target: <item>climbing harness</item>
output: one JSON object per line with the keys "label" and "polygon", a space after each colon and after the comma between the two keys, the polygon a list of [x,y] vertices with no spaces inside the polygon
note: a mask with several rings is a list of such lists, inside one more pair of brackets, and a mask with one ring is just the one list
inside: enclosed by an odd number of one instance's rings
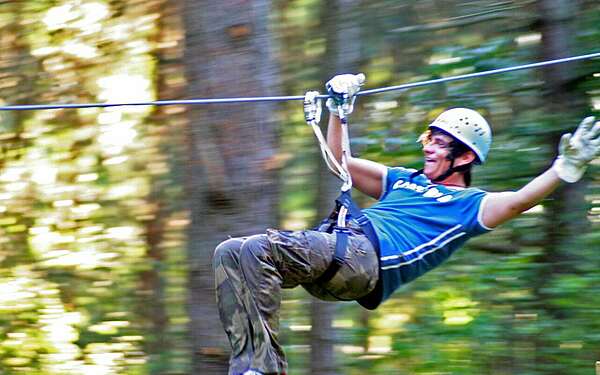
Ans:
{"label": "climbing harness", "polygon": [[[278,102],[296,100],[304,100],[304,96],[273,96],[269,97],[247,97],[171,100],[143,102],[101,103],[50,104],[18,105],[12,105],[0,106],[0,111],[25,110],[71,109],[84,108],[100,108],[124,106],[145,106],[152,105],[157,106],[180,105],[218,104],[241,103],[264,102]],[[600,52],[596,52],[589,54],[574,56],[551,60],[496,69],[481,72],[471,73],[411,83],[368,90],[357,93],[355,97],[391,91],[403,90],[435,84],[468,79],[498,74],[527,69],[539,68],[546,66],[600,57]],[[319,95],[317,99],[327,99],[330,95]]]}
{"label": "climbing harness", "polygon": [[341,125],[342,143],[341,165],[336,159],[334,154],[327,143],[318,124],[320,120],[322,103],[317,91],[308,91],[304,98],[304,111],[307,124],[311,126],[320,146],[321,152],[327,166],[342,182],[339,195],[334,209],[330,215],[318,225],[318,230],[330,233],[335,233],[336,239],[336,245],[332,261],[327,269],[315,282],[323,284],[331,280],[344,263],[350,230],[347,226],[347,222],[350,218],[357,223],[373,245],[379,254],[378,243],[375,231],[368,219],[354,202],[351,197],[352,181],[349,171],[348,162],[350,155],[347,114],[345,112],[345,108],[349,101],[354,99],[343,94],[339,94],[329,90],[329,97],[333,97],[337,106]]}

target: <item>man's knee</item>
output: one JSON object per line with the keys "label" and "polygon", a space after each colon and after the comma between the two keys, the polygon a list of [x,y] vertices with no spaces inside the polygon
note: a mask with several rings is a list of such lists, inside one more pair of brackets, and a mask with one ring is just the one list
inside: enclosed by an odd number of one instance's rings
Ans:
{"label": "man's knee", "polygon": [[240,251],[241,246],[244,240],[240,238],[230,238],[220,243],[215,249],[213,256],[213,268],[215,268],[226,260],[236,260],[236,262],[239,257]]}
{"label": "man's knee", "polygon": [[249,262],[253,263],[256,261],[267,261],[271,259],[271,248],[270,243],[268,237],[264,233],[259,235],[255,235],[247,238],[243,242],[241,246],[240,258],[243,263]]}

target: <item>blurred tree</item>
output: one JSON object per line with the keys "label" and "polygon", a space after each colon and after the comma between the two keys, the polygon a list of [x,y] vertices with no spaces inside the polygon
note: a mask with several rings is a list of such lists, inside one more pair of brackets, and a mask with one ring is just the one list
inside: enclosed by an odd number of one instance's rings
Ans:
{"label": "blurred tree", "polygon": [[[568,317],[569,311],[553,302],[553,297],[563,292],[552,287],[556,279],[575,272],[577,252],[583,243],[578,238],[589,230],[589,221],[587,220],[585,195],[588,188],[585,181],[575,184],[565,184],[553,194],[553,198],[546,206],[545,242],[543,246],[543,251],[535,260],[539,265],[533,283],[533,289],[536,296],[536,302],[546,319],[557,319],[557,324]],[[545,110],[553,127],[545,135],[546,143],[552,147],[558,145],[561,135],[572,128],[583,116],[587,110],[585,95],[576,87],[586,73],[580,76],[574,66],[554,65],[543,70]],[[572,55],[575,48],[575,20],[579,11],[579,1],[551,0],[539,0],[537,4],[539,11],[539,27],[541,34],[540,56],[543,61]],[[545,347],[548,343],[540,341],[540,337],[533,336],[532,340],[536,347],[535,366],[547,374],[559,374],[564,373],[562,368],[555,366]]]}
{"label": "blurred tree", "polygon": [[[39,67],[31,54],[25,39],[26,31],[20,25],[27,17],[25,12],[26,4],[19,2],[11,2],[1,6],[0,19],[0,103],[27,103],[37,94],[34,77],[39,73]],[[28,243],[29,237],[26,229],[31,223],[32,200],[30,192],[16,196],[8,191],[7,186],[11,182],[4,178],[0,183],[0,191],[5,197],[2,203],[3,214],[0,229],[0,283],[3,290],[17,289],[21,285],[33,289],[37,286],[49,287],[43,283],[36,283],[28,280],[19,284],[13,281],[19,269],[23,279],[30,274],[31,267],[23,266],[33,264],[35,259]],[[37,301],[37,293],[22,295],[17,306],[12,305],[6,296],[0,305],[0,373],[11,373],[15,367],[40,368],[38,351],[44,350],[43,335],[34,333],[38,321],[36,310],[45,306]],[[6,171],[16,161],[20,160],[26,152],[26,148],[30,143],[23,135],[23,122],[32,117],[26,112],[1,112],[0,117],[0,130],[2,141],[0,148],[0,171]],[[29,332],[29,339],[22,343],[30,345],[29,355],[23,355],[17,346],[6,345],[6,340],[16,332]],[[23,319],[27,314],[31,319]],[[10,209],[8,204],[13,205],[14,209]]]}
{"label": "blurred tree", "polygon": [[[577,235],[586,232],[589,227],[586,215],[586,205],[584,196],[586,189],[586,183],[566,184],[554,195],[553,202],[548,205],[547,224],[547,241],[544,254],[539,260],[544,264],[552,264],[551,268],[544,271],[551,275],[556,272],[569,271],[567,253]],[[550,114],[550,120],[554,125],[546,137],[546,143],[552,147],[557,145],[562,134],[566,131],[572,129],[587,111],[585,97],[577,88],[577,84],[585,77],[586,73],[580,72],[572,66],[556,65],[543,69],[544,86],[544,98],[546,113]],[[578,9],[578,1],[548,0],[541,0],[537,2],[540,10],[540,18],[539,22],[541,35],[540,55],[542,60],[549,60],[571,55],[574,50],[574,41],[571,37],[574,33],[574,22]],[[545,278],[539,278],[543,284]]]}
{"label": "blurred tree", "polygon": [[[1,337],[1,362],[7,373],[83,373],[92,366],[97,372],[136,372],[142,370],[146,359],[141,347],[144,310],[139,308],[141,299],[148,301],[138,282],[148,280],[143,224],[154,212],[146,199],[147,187],[152,175],[164,173],[157,166],[156,140],[141,126],[150,111],[150,107],[131,110],[71,110],[11,112],[1,115],[3,159],[0,187],[3,213],[2,237],[12,249],[18,250],[15,257],[3,257],[0,285],[3,316],[9,316],[13,326],[2,324],[7,330]],[[148,56],[148,39],[153,35],[153,0],[130,8],[125,1],[115,1],[110,4],[43,1],[23,1],[0,7],[0,29],[9,20],[16,24],[0,37],[18,47],[17,54],[3,48],[2,58],[13,66],[0,70],[1,87],[11,89],[11,82],[16,84],[13,95],[2,101],[16,103],[95,101],[154,96],[149,77],[152,65]],[[129,44],[121,43],[125,33]],[[28,293],[17,293],[21,287]]]}
{"label": "blurred tree", "polygon": [[[336,74],[347,73],[358,73],[360,62],[362,41],[359,12],[360,1],[354,0],[336,0],[323,2],[320,8],[321,13],[320,22],[323,27],[322,32],[325,36],[325,52],[321,59],[320,72],[321,82],[324,82]],[[310,374],[328,375],[337,374],[339,370],[335,360],[334,345],[336,338],[335,330],[332,324],[339,306],[335,303],[322,301],[311,297],[311,339]],[[339,192],[340,181],[332,175],[321,160],[316,160],[314,169],[317,174],[315,205],[318,218],[324,218],[329,215]],[[323,113],[321,124],[324,132],[326,131],[329,114],[326,108]]]}
{"label": "blurred tree", "polygon": [[[185,133],[185,108],[177,106],[162,107],[154,107],[153,115],[149,118],[146,137],[156,139],[157,146],[160,150],[153,159],[148,161],[154,171],[151,190],[148,198],[153,211],[144,221],[149,267],[141,273],[140,292],[145,298],[140,300],[140,309],[142,317],[147,321],[148,334],[144,344],[145,351],[150,357],[148,368],[149,374],[163,374],[177,371],[178,349],[187,348],[187,338],[173,334],[176,314],[169,313],[168,303],[175,300],[169,290],[169,284],[174,284],[176,277],[168,272],[170,265],[168,252],[181,250],[169,248],[167,239],[171,228],[170,223],[178,212],[184,211],[182,189],[183,181],[182,177],[186,146]],[[183,0],[160,0],[153,3],[149,10],[157,14],[157,32],[151,42],[156,46],[154,51],[157,63],[154,77],[158,100],[182,98],[184,94],[183,63],[182,59],[183,51],[182,9]],[[169,173],[156,173],[158,169],[164,169]]]}
{"label": "blurred tree", "polygon": [[[189,295],[188,304],[193,353],[193,373],[224,375],[227,370],[228,347],[215,304],[214,279],[211,265],[214,247],[229,236],[239,236],[263,232],[265,227],[277,225],[278,184],[275,176],[278,168],[276,106],[271,103],[251,104],[239,104],[234,107],[218,106],[190,107],[188,112],[189,124],[188,136],[189,144],[187,167],[187,202],[191,211],[191,223],[188,240],[189,280]],[[243,2],[226,0],[217,2],[188,0],[184,12],[186,35],[185,61],[188,81],[188,97],[203,97],[271,96],[278,94],[279,76],[269,26],[270,1],[258,0]]]}

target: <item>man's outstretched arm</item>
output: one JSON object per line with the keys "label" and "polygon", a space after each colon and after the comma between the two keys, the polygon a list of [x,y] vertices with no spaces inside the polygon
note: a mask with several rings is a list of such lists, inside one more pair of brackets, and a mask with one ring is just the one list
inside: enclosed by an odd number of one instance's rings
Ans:
{"label": "man's outstretched arm", "polygon": [[495,227],[515,217],[534,206],[555,190],[562,181],[572,183],[578,181],[584,173],[588,163],[600,153],[600,122],[594,123],[594,117],[586,117],[577,129],[574,135],[568,134],[563,135],[559,147],[559,154],[552,167],[517,191],[513,192],[490,193],[483,207],[482,218],[483,224],[490,228]]}

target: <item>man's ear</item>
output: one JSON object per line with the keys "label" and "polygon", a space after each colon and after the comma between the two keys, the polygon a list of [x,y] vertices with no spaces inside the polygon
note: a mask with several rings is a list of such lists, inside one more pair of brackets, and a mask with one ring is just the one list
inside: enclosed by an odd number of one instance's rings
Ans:
{"label": "man's ear", "polygon": [[473,151],[468,151],[455,158],[454,165],[455,167],[468,164],[473,162],[476,160],[476,156]]}

